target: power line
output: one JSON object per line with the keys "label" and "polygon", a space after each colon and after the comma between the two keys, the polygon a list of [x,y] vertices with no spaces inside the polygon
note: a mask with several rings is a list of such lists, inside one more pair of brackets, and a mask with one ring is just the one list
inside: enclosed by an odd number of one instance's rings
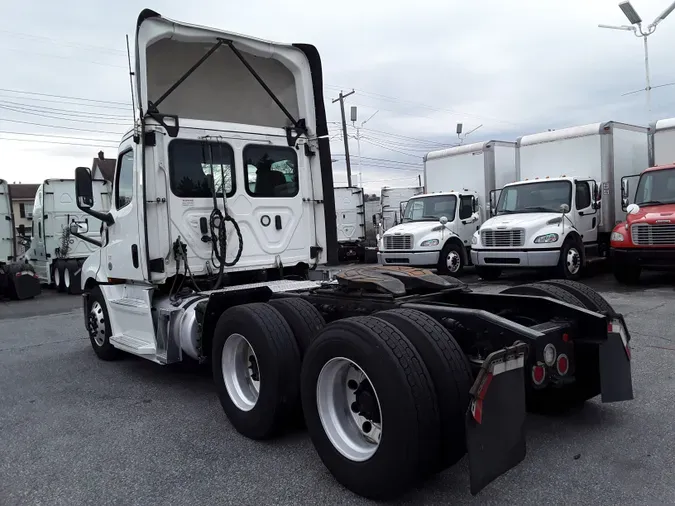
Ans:
{"label": "power line", "polygon": [[[40,117],[41,118],[56,119],[61,121],[78,122],[82,122],[83,118],[71,119],[73,118],[62,117],[64,113],[53,113],[47,114],[29,110],[24,108],[17,108],[0,105],[0,109],[10,111],[21,114],[26,114]],[[132,126],[132,121],[122,122],[114,122],[98,121],[88,118],[87,121],[89,123],[107,125]]]}
{"label": "power line", "polygon": [[[378,158],[369,157],[365,157],[361,156],[360,158],[363,160],[369,160],[385,162],[413,166],[422,166],[422,163],[416,163],[397,160],[393,160]],[[333,156],[343,157],[347,156],[344,154],[334,154]],[[353,155],[349,155],[353,158]]]}
{"label": "power line", "polygon": [[109,105],[101,105],[84,103],[70,102],[65,102],[61,100],[46,99],[42,98],[28,97],[18,97],[14,95],[6,95],[0,94],[0,98],[6,98],[24,100],[29,100],[32,102],[41,102],[61,104],[68,105],[73,105],[79,107],[86,107],[103,109],[120,110],[128,111],[131,106],[131,103],[126,107],[113,106]]}
{"label": "power line", "polygon": [[373,142],[373,140],[364,138],[363,140],[368,143],[375,146],[394,152],[419,159],[423,158],[422,157],[418,155],[409,153],[388,147],[384,145]]}
{"label": "power line", "polygon": [[15,120],[3,118],[1,118],[0,122],[8,122],[38,126],[50,128],[61,129],[86,132],[91,133],[101,133],[117,135],[121,137],[124,133],[117,132],[105,131],[86,129],[81,129],[79,128],[44,124],[19,120]]}
{"label": "power line", "polygon": [[362,130],[383,134],[393,137],[427,143],[430,144],[435,144],[441,147],[447,147],[449,144],[437,141],[426,140],[414,137],[406,136],[387,132],[370,128],[362,127]]}
{"label": "power line", "polygon": [[44,137],[64,139],[83,140],[91,141],[96,142],[102,142],[119,144],[119,140],[113,140],[92,138],[82,137],[68,136],[64,136],[52,134],[36,133],[32,133],[20,132],[12,131],[0,130],[0,134],[22,135],[29,136]]}
{"label": "power line", "polygon": [[31,139],[15,139],[3,137],[0,137],[1,141],[29,142],[37,144],[43,144],[41,143],[52,144],[64,145],[73,146],[83,146],[95,148],[99,147],[106,147],[100,144],[88,144],[72,142],[68,142],[50,141],[44,140],[38,141]]}
{"label": "power line", "polygon": [[4,92],[21,94],[28,95],[33,95],[49,97],[57,98],[74,100],[88,102],[108,104],[121,105],[125,105],[131,107],[132,104],[129,102],[109,101],[92,99],[77,97],[59,95],[43,93],[20,90],[0,88],[0,92]]}
{"label": "power line", "polygon": [[2,100],[0,100],[0,105],[6,105],[16,107],[25,108],[38,111],[45,110],[48,112],[53,111],[54,114],[59,113],[70,113],[67,115],[78,116],[92,116],[97,118],[120,119],[124,119],[131,123],[132,120],[130,115],[110,115],[93,111],[85,111],[69,109],[48,107],[47,106],[26,104],[21,102],[17,102]]}

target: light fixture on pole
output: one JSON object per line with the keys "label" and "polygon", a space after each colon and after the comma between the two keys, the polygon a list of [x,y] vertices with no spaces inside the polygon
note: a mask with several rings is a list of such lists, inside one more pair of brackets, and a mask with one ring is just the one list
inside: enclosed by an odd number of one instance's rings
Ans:
{"label": "light fixture on pole", "polygon": [[646,93],[646,102],[649,119],[651,120],[651,89],[648,50],[648,36],[654,32],[658,24],[664,20],[675,8],[675,1],[668,7],[650,24],[644,29],[642,25],[642,20],[630,2],[627,0],[619,3],[619,7],[629,21],[630,25],[623,25],[617,26],[601,24],[597,27],[618,30],[631,31],[634,35],[643,38],[646,85],[645,89]]}

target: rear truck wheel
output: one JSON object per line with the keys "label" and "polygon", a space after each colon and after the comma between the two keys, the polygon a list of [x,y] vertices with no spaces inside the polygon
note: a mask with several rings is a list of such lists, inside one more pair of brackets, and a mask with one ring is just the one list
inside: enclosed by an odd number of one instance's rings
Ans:
{"label": "rear truck wheel", "polygon": [[68,294],[77,295],[82,293],[81,284],[81,262],[77,260],[72,259],[65,262],[63,279],[65,290]]}
{"label": "rear truck wheel", "polygon": [[58,292],[64,292],[63,281],[63,267],[60,259],[56,259],[52,264],[52,280],[54,289]]}
{"label": "rear truck wheel", "polygon": [[402,494],[427,474],[437,460],[440,429],[437,402],[432,381],[421,357],[402,332],[383,320],[367,316],[342,319],[327,325],[310,345],[304,359],[301,378],[302,405],[309,434],[320,458],[338,482],[356,494],[373,499],[388,499]]}
{"label": "rear truck wheel", "polygon": [[310,303],[303,299],[292,297],[272,299],[268,303],[277,310],[288,324],[292,331],[299,349],[301,357],[303,356],[310,343],[325,325],[325,320],[319,311]]}
{"label": "rear truck wheel", "polygon": [[102,292],[97,285],[90,293],[87,313],[88,317],[87,325],[92,346],[98,358],[107,361],[115,360],[121,356],[121,351],[113,347],[109,340],[111,335],[111,330],[109,317],[106,303]]}
{"label": "rear truck wheel", "polygon": [[640,278],[642,269],[639,265],[621,264],[615,264],[612,269],[615,278],[619,283],[629,285],[634,285],[638,283]]}
{"label": "rear truck wheel", "polygon": [[[556,414],[565,412],[600,394],[599,355],[599,350],[597,346],[584,346],[574,349],[574,370],[575,379],[574,383],[557,386],[550,384],[543,388],[537,388],[533,385],[534,377],[526,374],[526,380],[527,406],[529,411],[546,414]],[[589,294],[588,289],[577,294],[568,288],[573,285],[568,285],[564,288],[550,283],[535,283],[508,288],[501,293],[544,296],[568,303],[572,305],[594,311],[598,310],[598,298]],[[581,283],[574,283],[575,287]]]}
{"label": "rear truck wheel", "polygon": [[482,266],[476,266],[475,269],[477,275],[481,278],[486,281],[492,281],[496,280],[500,277],[502,273],[501,269],[496,267]]}
{"label": "rear truck wheel", "polygon": [[457,276],[461,275],[465,266],[463,247],[448,240],[444,246],[439,255],[437,270],[439,274]]}
{"label": "rear truck wheel", "polygon": [[564,279],[578,280],[581,276],[581,272],[583,264],[583,259],[579,242],[575,239],[568,239],[563,245],[560,255],[557,271],[558,276]]}
{"label": "rear truck wheel", "polygon": [[270,438],[282,430],[297,411],[299,396],[300,353],[291,329],[282,316],[275,308],[265,303],[252,303],[229,308],[220,317],[214,330],[212,354],[212,369],[215,386],[225,414],[238,432],[249,438],[257,440]]}
{"label": "rear truck wheel", "polygon": [[386,321],[401,331],[412,344],[420,355],[426,366],[433,382],[438,403],[441,427],[439,460],[435,470],[440,471],[458,462],[466,452],[465,429],[465,416],[469,403],[469,391],[473,382],[473,378],[468,360],[449,331],[439,324],[435,319],[420,311],[405,309],[395,309],[376,313],[372,316]]}
{"label": "rear truck wheel", "polygon": [[558,287],[569,292],[575,297],[588,309],[596,312],[605,313],[611,316],[616,314],[613,308],[603,296],[591,288],[582,283],[570,280],[556,280],[545,280],[542,283]]}

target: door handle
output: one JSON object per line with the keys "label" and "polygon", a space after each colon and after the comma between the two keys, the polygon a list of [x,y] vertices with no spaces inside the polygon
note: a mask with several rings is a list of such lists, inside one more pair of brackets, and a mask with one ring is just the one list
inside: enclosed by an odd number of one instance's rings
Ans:
{"label": "door handle", "polygon": [[281,230],[282,228],[282,224],[281,217],[280,215],[276,215],[275,218],[275,227],[277,230]]}
{"label": "door handle", "polygon": [[132,261],[134,268],[138,268],[139,264],[138,250],[138,246],[134,243],[131,247],[131,251]]}

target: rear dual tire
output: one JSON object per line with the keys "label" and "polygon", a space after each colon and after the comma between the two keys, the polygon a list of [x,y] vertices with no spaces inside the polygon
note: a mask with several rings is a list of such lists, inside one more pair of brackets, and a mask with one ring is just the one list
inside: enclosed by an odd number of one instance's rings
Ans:
{"label": "rear dual tire", "polygon": [[59,259],[54,260],[52,267],[52,277],[54,288],[60,293],[67,293],[73,295],[78,295],[82,293],[81,282],[81,271],[82,261],[75,259]]}

